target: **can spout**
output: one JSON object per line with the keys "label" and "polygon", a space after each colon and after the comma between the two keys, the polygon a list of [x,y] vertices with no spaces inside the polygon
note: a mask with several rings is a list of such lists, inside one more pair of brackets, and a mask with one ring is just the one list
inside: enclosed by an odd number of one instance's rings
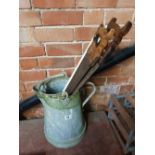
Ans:
{"label": "can spout", "polygon": [[43,81],[34,86],[33,89],[37,94],[53,94],[62,93],[62,91],[68,80],[69,79],[66,74],[62,73],[62,74],[55,75],[50,77],[51,78],[46,79]]}

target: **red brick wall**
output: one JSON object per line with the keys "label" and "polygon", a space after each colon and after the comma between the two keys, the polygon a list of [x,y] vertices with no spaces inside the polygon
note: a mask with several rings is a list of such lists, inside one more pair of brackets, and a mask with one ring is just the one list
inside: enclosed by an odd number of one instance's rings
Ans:
{"label": "red brick wall", "polygon": [[[19,52],[20,70],[20,98],[24,99],[32,95],[33,93],[32,89],[33,85],[47,77],[58,73],[64,70],[70,75],[88,44],[94,32],[100,23],[106,24],[113,16],[117,17],[119,24],[124,24],[128,19],[134,23],[134,0],[19,0],[20,6],[19,18],[20,28],[19,46],[20,46]],[[126,88],[129,90],[133,88],[134,82],[134,57],[127,60],[91,79],[98,87],[98,91],[91,101],[93,107],[97,109],[107,103],[103,103],[109,97],[105,94],[112,93],[122,93]],[[130,45],[134,40],[134,24],[128,35],[125,37],[120,46],[123,47]]]}

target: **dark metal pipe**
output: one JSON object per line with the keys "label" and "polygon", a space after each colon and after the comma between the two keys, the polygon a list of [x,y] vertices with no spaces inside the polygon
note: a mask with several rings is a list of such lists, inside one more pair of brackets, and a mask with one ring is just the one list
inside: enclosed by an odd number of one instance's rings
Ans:
{"label": "dark metal pipe", "polygon": [[41,103],[37,96],[35,95],[33,96],[32,96],[25,100],[21,102],[20,101],[19,108],[19,109],[21,112],[26,110],[32,107],[33,106],[38,104]]}
{"label": "dark metal pipe", "polygon": [[41,103],[37,96],[35,95],[33,96],[32,96],[25,100],[20,102],[19,107],[19,119],[21,120],[25,119],[23,115],[22,114],[23,112],[38,104]]}
{"label": "dark metal pipe", "polygon": [[105,62],[101,64],[99,68],[94,74],[94,75],[106,69],[107,69],[112,66],[130,57],[135,55],[135,45],[132,46],[127,48],[122,49],[119,53],[117,52],[115,52],[115,54],[111,56],[108,57]]}

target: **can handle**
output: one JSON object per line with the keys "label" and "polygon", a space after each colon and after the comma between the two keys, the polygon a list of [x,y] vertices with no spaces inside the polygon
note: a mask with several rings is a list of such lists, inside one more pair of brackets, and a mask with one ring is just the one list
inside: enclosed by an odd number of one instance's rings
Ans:
{"label": "can handle", "polygon": [[89,95],[84,101],[82,104],[82,109],[94,94],[95,94],[96,90],[96,85],[95,87],[94,83],[90,82],[87,82],[88,85],[92,86],[92,91]]}

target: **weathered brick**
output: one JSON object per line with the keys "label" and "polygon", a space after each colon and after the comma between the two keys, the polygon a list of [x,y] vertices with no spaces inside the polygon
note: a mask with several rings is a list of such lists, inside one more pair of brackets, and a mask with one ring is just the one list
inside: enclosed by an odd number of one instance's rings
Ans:
{"label": "weathered brick", "polygon": [[32,6],[36,8],[74,8],[75,6],[75,0],[62,0],[64,1],[60,0],[32,0]]}
{"label": "weathered brick", "polygon": [[45,11],[47,12],[43,12],[42,15],[42,21],[43,25],[76,25],[83,24],[83,12],[81,11]]}
{"label": "weathered brick", "polygon": [[107,78],[105,77],[98,77],[94,76],[89,80],[92,82],[97,86],[104,85],[107,83]]}
{"label": "weathered brick", "polygon": [[90,25],[95,24],[99,24],[103,23],[104,17],[104,15],[102,11],[91,11],[93,10],[84,12],[84,23],[85,25],[89,25],[90,23]]}
{"label": "weathered brick", "polygon": [[92,96],[89,102],[89,104],[93,105],[97,105],[97,110],[107,110],[108,108],[109,98],[110,100],[110,95],[105,93],[96,93],[96,94]]}
{"label": "weathered brick", "polygon": [[19,93],[19,102],[22,101],[22,95],[20,90]]}
{"label": "weathered brick", "polygon": [[130,40],[122,40],[118,47],[120,49],[122,49],[130,46],[131,42]]}
{"label": "weathered brick", "polygon": [[135,38],[135,27],[133,25],[132,27],[128,33],[126,33],[128,34],[124,36],[124,39],[129,39],[134,40]]}
{"label": "weathered brick", "polygon": [[123,61],[124,62],[119,63],[122,65],[121,68],[122,75],[133,76],[134,76],[135,72],[135,61],[134,57],[132,57],[128,59]]}
{"label": "weathered brick", "polygon": [[129,82],[129,78],[131,77],[127,76],[110,76],[112,77],[107,77],[107,85],[120,85],[127,84]]}
{"label": "weathered brick", "polygon": [[65,68],[74,67],[74,58],[40,58],[38,61],[40,68]]}
{"label": "weathered brick", "polygon": [[44,70],[36,70],[34,71],[20,71],[20,80],[25,81],[33,81],[42,80],[46,78],[46,71]]}
{"label": "weathered brick", "polygon": [[127,67],[125,66],[120,67],[122,68],[122,72],[121,70],[122,74],[123,75],[127,75],[125,76],[130,75],[134,76],[135,71],[135,67],[134,64],[131,64],[131,65]]}
{"label": "weathered brick", "polygon": [[102,72],[101,72],[96,76],[102,76],[100,77],[107,76],[115,76],[113,75],[117,76],[115,75],[121,75],[122,71],[121,73],[121,66],[117,65],[113,66],[107,69]]}
{"label": "weathered brick", "polygon": [[102,94],[103,95],[99,94],[96,93],[96,94],[92,96],[89,102],[91,104],[102,104],[102,103],[104,99],[104,95]]}
{"label": "weathered brick", "polygon": [[[130,40],[130,45],[128,46],[132,46],[135,45],[135,38]],[[134,33],[134,35],[135,35],[135,34]]]}
{"label": "weathered brick", "polygon": [[120,86],[121,85],[106,85],[104,86],[100,86],[99,85],[98,90],[100,93],[113,94],[119,94]]}
{"label": "weathered brick", "polygon": [[135,65],[135,57],[131,57],[121,62],[120,64],[126,67],[133,66]]}
{"label": "weathered brick", "polygon": [[74,62],[76,67],[79,62],[81,58],[81,56],[77,56],[79,57],[74,57]]}
{"label": "weathered brick", "polygon": [[94,8],[107,8],[105,7],[110,8],[116,7],[117,3],[117,0],[77,0],[76,2],[76,6],[79,7]]}
{"label": "weathered brick", "polygon": [[75,40],[79,40],[77,41],[83,40],[81,41],[91,40],[91,38],[92,38],[94,34],[97,29],[98,28],[86,27],[78,27],[80,28],[75,28]]}
{"label": "weathered brick", "polygon": [[118,0],[117,5],[117,7],[124,8],[134,8],[135,4],[135,0]]}
{"label": "weathered brick", "polygon": [[109,111],[108,106],[102,105],[98,104],[100,105],[97,104],[97,110],[95,111],[108,111],[108,109]]}
{"label": "weathered brick", "polygon": [[27,9],[31,7],[30,5],[30,1],[28,0],[19,0],[19,8],[23,9]]}
{"label": "weathered brick", "polygon": [[19,54],[20,57],[32,57],[45,55],[44,46],[37,44],[32,44],[28,45],[20,45]]}
{"label": "weathered brick", "polygon": [[135,25],[135,9],[134,11],[132,19],[132,23],[134,27]]}
{"label": "weathered brick", "polygon": [[28,28],[24,27],[23,29],[23,27],[18,30],[20,30],[19,35],[19,39],[20,43],[29,42],[35,42],[34,33],[34,28],[30,27],[26,27]]}
{"label": "weathered brick", "polygon": [[20,26],[34,26],[41,25],[41,20],[39,11],[20,11],[19,14],[19,22]]}
{"label": "weathered brick", "polygon": [[23,82],[21,80],[19,83],[19,91],[21,91],[21,92],[26,90]]}
{"label": "weathered brick", "polygon": [[83,53],[84,53],[89,44],[90,43],[83,43]]}
{"label": "weathered brick", "polygon": [[82,53],[82,44],[78,43],[74,43],[72,44],[47,44],[46,47],[47,54],[50,56],[58,56],[73,55],[81,55]]}
{"label": "weathered brick", "polygon": [[106,10],[105,13],[106,14],[105,23],[107,24],[111,18],[116,17],[117,19],[117,23],[122,24],[124,24],[128,21],[132,21],[132,17],[133,17],[134,10],[118,9],[120,10],[114,9],[116,10]]}
{"label": "weathered brick", "polygon": [[70,77],[73,71],[73,69],[53,69],[55,70],[50,69],[52,70],[47,70],[48,75],[50,76],[58,74],[64,72],[66,72],[69,77]]}
{"label": "weathered brick", "polygon": [[28,58],[30,59],[21,59],[20,61],[20,65],[21,69],[25,70],[37,68],[38,67],[37,63],[37,59],[32,59]]}
{"label": "weathered brick", "polygon": [[37,41],[45,42],[46,41],[72,41],[73,39],[73,29],[69,28],[37,28],[33,31],[35,31],[35,37]]}
{"label": "weathered brick", "polygon": [[130,93],[134,90],[135,86],[133,85],[122,85],[120,88],[119,94],[123,94]]}
{"label": "weathered brick", "polygon": [[27,118],[25,119],[31,119],[42,118],[44,116],[44,112],[42,104],[37,104],[39,105],[36,105],[27,110],[23,112],[23,116]]}
{"label": "weathered brick", "polygon": [[129,76],[129,84],[135,84],[135,74],[132,74],[134,75]]}
{"label": "weathered brick", "polygon": [[34,92],[32,91],[28,91],[30,92],[22,92],[22,100],[24,100],[34,95]]}
{"label": "weathered brick", "polygon": [[33,91],[33,86],[34,86],[39,82],[37,81],[33,82],[35,81],[32,82],[30,81],[26,82],[25,81],[24,86],[26,91]]}

